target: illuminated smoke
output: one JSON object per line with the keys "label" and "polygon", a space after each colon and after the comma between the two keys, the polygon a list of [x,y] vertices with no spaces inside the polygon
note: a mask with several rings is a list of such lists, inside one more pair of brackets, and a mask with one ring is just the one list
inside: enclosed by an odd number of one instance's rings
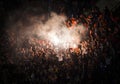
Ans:
{"label": "illuminated smoke", "polygon": [[85,30],[86,31],[84,27],[81,25],[77,25],[73,27],[75,28],[70,29],[66,26],[65,21],[67,18],[65,16],[61,16],[54,13],[53,14],[52,12],[51,17],[45,24],[40,24],[40,26],[38,26],[38,33],[37,31],[38,36],[43,38],[43,39],[48,41],[50,42],[56,47],[60,49],[76,48],[77,48],[81,40],[82,40],[81,37],[82,34],[85,34]]}
{"label": "illuminated smoke", "polygon": [[[27,44],[33,45],[39,47],[36,51],[40,50],[46,53],[45,57],[46,56],[47,58],[50,54],[50,52],[49,51],[45,51],[48,47],[48,49],[52,49],[57,55],[56,55],[60,62],[63,58],[62,57],[67,54],[66,50],[72,49],[71,50],[73,53],[75,48],[76,49],[78,49],[75,51],[79,51],[79,47],[77,46],[81,45],[80,43],[86,35],[87,30],[86,29],[82,24],[77,24],[73,26],[71,27],[73,28],[68,28],[65,23],[67,19],[67,17],[62,15],[58,15],[54,13],[51,13],[51,16],[50,16],[47,21],[46,18],[44,15],[40,16],[32,16],[24,15],[24,17],[16,22],[14,21],[8,21],[9,25],[8,26],[9,29],[7,30],[10,40],[12,37],[12,41],[11,39],[10,43],[18,46],[13,46],[11,47],[18,48],[16,53],[22,52],[20,51],[24,52],[26,48],[25,40],[27,39]],[[83,46],[81,49],[83,50],[82,53],[82,54],[87,51],[86,50]],[[32,50],[32,47],[30,48],[28,46],[29,51],[30,50],[30,54]],[[25,48],[23,49],[19,51],[19,48]],[[12,17],[13,19],[17,17],[17,15],[14,17]],[[24,21],[25,20],[27,21]]]}

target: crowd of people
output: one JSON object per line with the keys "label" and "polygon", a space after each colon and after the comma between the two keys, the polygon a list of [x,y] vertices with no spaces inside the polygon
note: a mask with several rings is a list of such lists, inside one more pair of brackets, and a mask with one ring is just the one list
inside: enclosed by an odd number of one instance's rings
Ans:
{"label": "crowd of people", "polygon": [[114,59],[118,57],[118,46],[115,45],[116,40],[119,30],[119,24],[115,21],[113,16],[112,15],[112,14],[107,7],[105,8],[104,12],[100,12],[98,7],[93,7],[91,10],[90,8],[88,14],[82,13],[80,14],[75,16],[69,17],[69,18],[66,22],[66,27],[71,28],[75,25],[83,24],[87,30],[87,35],[85,39],[84,37],[84,40],[80,42],[80,44],[76,50],[74,49],[69,49],[64,52],[62,51],[59,52],[59,56],[57,56],[57,54],[53,49],[49,49],[50,45],[49,46],[47,42],[42,41],[38,42],[37,38],[31,39],[33,40],[26,39],[22,41],[22,45],[17,45],[16,37],[14,33],[9,33],[3,31],[3,34],[0,35],[5,35],[0,38],[0,40],[2,48],[0,52],[1,52],[2,57],[0,59],[0,66],[1,64],[0,71],[1,75],[0,79],[0,83],[5,84],[17,84],[21,83],[25,84],[28,83],[32,84],[37,83],[58,83],[75,84],[79,83],[86,84],[102,84],[106,83],[113,84],[118,84],[119,80],[119,79],[118,75],[113,75],[118,73],[112,72],[115,65],[113,65],[114,63]]}

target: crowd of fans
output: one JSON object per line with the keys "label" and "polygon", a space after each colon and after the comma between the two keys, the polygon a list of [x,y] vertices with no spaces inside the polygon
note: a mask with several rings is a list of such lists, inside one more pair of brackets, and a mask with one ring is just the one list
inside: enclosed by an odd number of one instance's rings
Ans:
{"label": "crowd of fans", "polygon": [[[71,28],[75,25],[83,24],[88,31],[87,36],[80,44],[77,51],[73,50],[75,51],[70,50],[66,50],[65,54],[62,50],[60,56],[55,56],[57,55],[53,49],[49,49],[50,45],[46,46],[47,42],[46,44],[43,40],[43,42],[38,42],[35,37],[35,39],[30,38],[34,41],[29,43],[29,39],[26,39],[21,42],[23,42],[21,46],[17,45],[17,42],[15,38],[16,38],[14,33],[5,34],[4,30],[1,34],[1,35],[5,35],[0,38],[1,45],[2,47],[1,51],[0,64],[1,65],[0,70],[1,77],[0,78],[0,83],[5,84],[17,84],[21,83],[25,84],[28,83],[32,84],[37,83],[58,83],[75,84],[79,83],[86,84],[102,84],[106,83],[113,84],[118,84],[119,80],[119,78],[116,71],[115,73],[113,69],[117,70],[120,68],[115,68],[113,64],[114,64],[114,59],[118,57],[118,46],[115,45],[116,39],[113,38],[118,38],[119,27],[120,27],[118,23],[114,20],[114,18],[111,13],[107,7],[105,8],[104,12],[99,12],[99,8],[95,7],[91,9],[87,9],[90,11],[86,14],[87,13],[82,13],[78,15],[70,17],[66,22],[66,27]],[[45,46],[47,47],[45,48],[41,48]]]}

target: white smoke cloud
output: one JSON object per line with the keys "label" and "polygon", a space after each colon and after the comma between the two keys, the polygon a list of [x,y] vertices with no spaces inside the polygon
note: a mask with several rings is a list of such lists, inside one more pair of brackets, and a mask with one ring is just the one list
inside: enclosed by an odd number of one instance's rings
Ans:
{"label": "white smoke cloud", "polygon": [[[81,24],[77,24],[72,28],[68,28],[65,23],[67,19],[67,17],[62,15],[59,15],[55,13],[51,13],[51,16],[46,21],[46,16],[42,15],[43,16],[34,16],[24,15],[24,17],[21,16],[21,19],[18,19],[18,21],[14,21],[15,18],[18,17],[17,15],[11,18],[14,18],[8,21],[8,30],[7,30],[9,37],[9,39],[13,39],[9,42],[13,45],[17,45],[18,46],[13,46],[11,47],[18,48],[24,48],[26,38],[28,40],[27,44],[31,44],[35,46],[38,46],[39,48],[38,50],[41,49],[43,51],[47,48],[51,49],[57,53],[57,55],[55,55],[59,58],[57,59],[61,59],[61,57],[63,54],[62,52],[66,53],[64,52],[69,49],[72,48],[74,49],[79,47],[77,46],[81,45],[80,42],[81,41],[82,41],[85,36],[86,38],[86,31],[87,31],[85,27]],[[24,50],[25,49],[18,51],[15,53],[23,52]],[[47,56],[48,54],[49,56],[49,52],[45,51]],[[41,41],[45,41],[43,43],[39,42]],[[27,48],[31,50],[31,48],[29,47]],[[40,48],[39,45],[40,46],[42,47]],[[62,51],[61,53],[61,49]],[[27,50],[26,52],[28,52]]]}
{"label": "white smoke cloud", "polygon": [[52,43],[55,47],[62,49],[75,48],[77,48],[79,44],[79,43],[82,39],[81,38],[81,36],[83,33],[84,35],[86,30],[83,25],[79,25],[73,26],[75,27],[71,29],[67,28],[66,23],[65,25],[65,20],[68,19],[64,16],[58,15],[54,13],[51,13],[51,16],[49,20],[44,24],[39,24],[37,30],[38,28],[37,32],[38,36],[43,38],[43,39],[48,41]]}
{"label": "white smoke cloud", "polygon": [[[54,46],[62,49],[73,48],[77,48],[79,44],[79,43],[86,34],[86,28],[81,24],[82,25],[77,25],[73,27],[75,28],[70,29],[66,26],[65,22],[67,19],[67,17],[62,15],[58,15],[54,13],[51,13],[51,15],[49,19],[44,23],[43,22],[43,21],[45,18],[44,14],[43,16],[33,16],[29,17],[26,15],[25,19],[24,17],[16,22],[10,20],[9,23],[10,21],[9,29],[9,33],[11,32],[15,34],[16,37],[15,37],[18,41],[18,45],[21,45],[22,41],[27,38],[31,41],[30,37],[31,38],[34,34],[35,35],[41,40],[45,40],[51,42]],[[25,20],[29,21],[27,22],[23,21]],[[12,17],[13,19],[17,17]]]}

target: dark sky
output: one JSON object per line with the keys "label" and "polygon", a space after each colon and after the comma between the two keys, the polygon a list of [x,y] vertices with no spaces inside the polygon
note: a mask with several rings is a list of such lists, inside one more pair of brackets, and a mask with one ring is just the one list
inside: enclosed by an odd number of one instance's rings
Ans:
{"label": "dark sky", "polygon": [[0,11],[5,11],[3,12],[14,10],[18,8],[20,8],[24,5],[30,5],[28,4],[36,5],[36,3],[40,4],[40,6],[43,2],[44,5],[49,4],[53,5],[52,4],[54,3],[60,5],[64,6],[62,5],[63,3],[65,7],[66,6],[68,5],[69,6],[75,6],[77,3],[77,6],[81,7],[80,6],[82,7],[82,5],[86,5],[86,7],[88,3],[89,5],[92,4],[96,3],[98,0],[0,0]]}
{"label": "dark sky", "polygon": [[[60,13],[60,8],[59,10],[60,6],[62,9],[62,7],[65,9],[61,10],[61,11],[66,13],[70,13],[74,11],[78,11],[79,8],[80,10],[85,7],[89,7],[91,3],[92,5],[94,4],[99,0],[0,0],[0,18],[1,16],[0,23],[0,28],[5,25],[4,24],[5,17],[6,19],[9,14],[10,13],[17,10],[21,10],[30,9],[28,10],[35,9],[37,12],[38,11],[40,11],[42,13],[46,13],[50,11],[53,11],[58,13],[58,10]],[[36,9],[40,9],[38,10],[37,10]]]}

